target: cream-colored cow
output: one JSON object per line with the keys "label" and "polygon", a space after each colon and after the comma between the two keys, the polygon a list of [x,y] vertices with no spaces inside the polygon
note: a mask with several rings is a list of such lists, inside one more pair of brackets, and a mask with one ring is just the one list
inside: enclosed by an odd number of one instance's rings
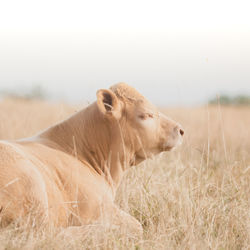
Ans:
{"label": "cream-colored cow", "polygon": [[119,209],[114,203],[115,194],[124,173],[127,169],[153,155],[171,149],[181,142],[183,131],[178,124],[160,113],[155,107],[133,88],[124,83],[119,83],[108,89],[102,89],[97,92],[97,101],[87,107],[66,120],[49,128],[32,138],[15,141],[0,141],[0,214],[2,225],[31,213],[37,219],[52,225],[65,227],[85,225],[98,220],[105,220],[116,225],[125,224],[130,231],[141,231],[141,225],[136,219]]}

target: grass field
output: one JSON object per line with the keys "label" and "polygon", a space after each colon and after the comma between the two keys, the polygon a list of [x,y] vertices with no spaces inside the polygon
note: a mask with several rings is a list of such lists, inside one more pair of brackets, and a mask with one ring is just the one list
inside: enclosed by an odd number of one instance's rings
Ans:
{"label": "grass field", "polygon": [[[165,153],[130,170],[126,173],[116,198],[116,202],[124,210],[135,216],[143,225],[144,233],[142,238],[135,239],[123,234],[120,229],[103,229],[96,225],[90,226],[88,235],[85,240],[77,236],[73,238],[66,235],[61,234],[59,229],[54,228],[46,229],[42,228],[34,229],[28,224],[23,224],[19,229],[14,223],[0,230],[0,249],[203,249],[250,249],[250,107],[235,107],[205,106],[193,108],[178,108],[162,109],[166,114],[182,124],[185,130],[185,138],[183,144],[176,151]],[[12,139],[30,136],[56,122],[65,118],[80,108],[60,103],[48,103],[40,101],[30,101],[6,99],[0,102],[0,139]]]}

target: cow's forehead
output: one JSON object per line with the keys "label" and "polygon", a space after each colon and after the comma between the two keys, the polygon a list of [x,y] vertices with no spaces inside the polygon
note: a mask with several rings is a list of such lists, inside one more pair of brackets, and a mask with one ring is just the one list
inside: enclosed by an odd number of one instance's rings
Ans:
{"label": "cow's forehead", "polygon": [[133,101],[131,102],[136,102],[140,100],[142,101],[146,101],[145,97],[138,92],[137,90],[125,83],[120,83],[113,85],[110,89],[120,98],[124,100]]}

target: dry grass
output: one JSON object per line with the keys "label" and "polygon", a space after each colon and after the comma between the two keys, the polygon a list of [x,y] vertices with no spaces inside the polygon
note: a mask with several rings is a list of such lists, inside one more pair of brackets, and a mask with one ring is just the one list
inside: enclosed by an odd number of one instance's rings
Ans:
{"label": "dry grass", "polygon": [[[71,238],[61,234],[59,229],[53,228],[47,229],[41,228],[36,230],[24,223],[20,229],[13,224],[6,228],[1,229],[0,238],[0,249],[142,249],[249,249],[250,243],[250,121],[250,107],[221,107],[215,106],[211,107],[168,109],[163,111],[168,115],[181,123],[185,129],[185,142],[177,151],[163,154],[156,158],[128,171],[120,187],[116,200],[120,207],[136,217],[142,224],[144,228],[143,239],[134,239],[125,235],[118,230],[108,230],[94,225],[90,227],[87,239],[83,240],[79,237]],[[32,102],[5,100],[0,103],[0,139],[13,139],[31,135],[53,123],[66,117],[75,111],[75,108],[62,104],[52,104],[40,102]]]}

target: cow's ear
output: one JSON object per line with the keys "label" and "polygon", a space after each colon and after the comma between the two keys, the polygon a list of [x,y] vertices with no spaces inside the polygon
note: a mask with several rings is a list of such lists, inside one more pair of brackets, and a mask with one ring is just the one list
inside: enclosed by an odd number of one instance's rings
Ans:
{"label": "cow's ear", "polygon": [[111,90],[105,89],[101,89],[96,92],[97,97],[97,104],[100,111],[105,115],[119,119],[121,116],[121,104],[119,100],[115,94]]}

